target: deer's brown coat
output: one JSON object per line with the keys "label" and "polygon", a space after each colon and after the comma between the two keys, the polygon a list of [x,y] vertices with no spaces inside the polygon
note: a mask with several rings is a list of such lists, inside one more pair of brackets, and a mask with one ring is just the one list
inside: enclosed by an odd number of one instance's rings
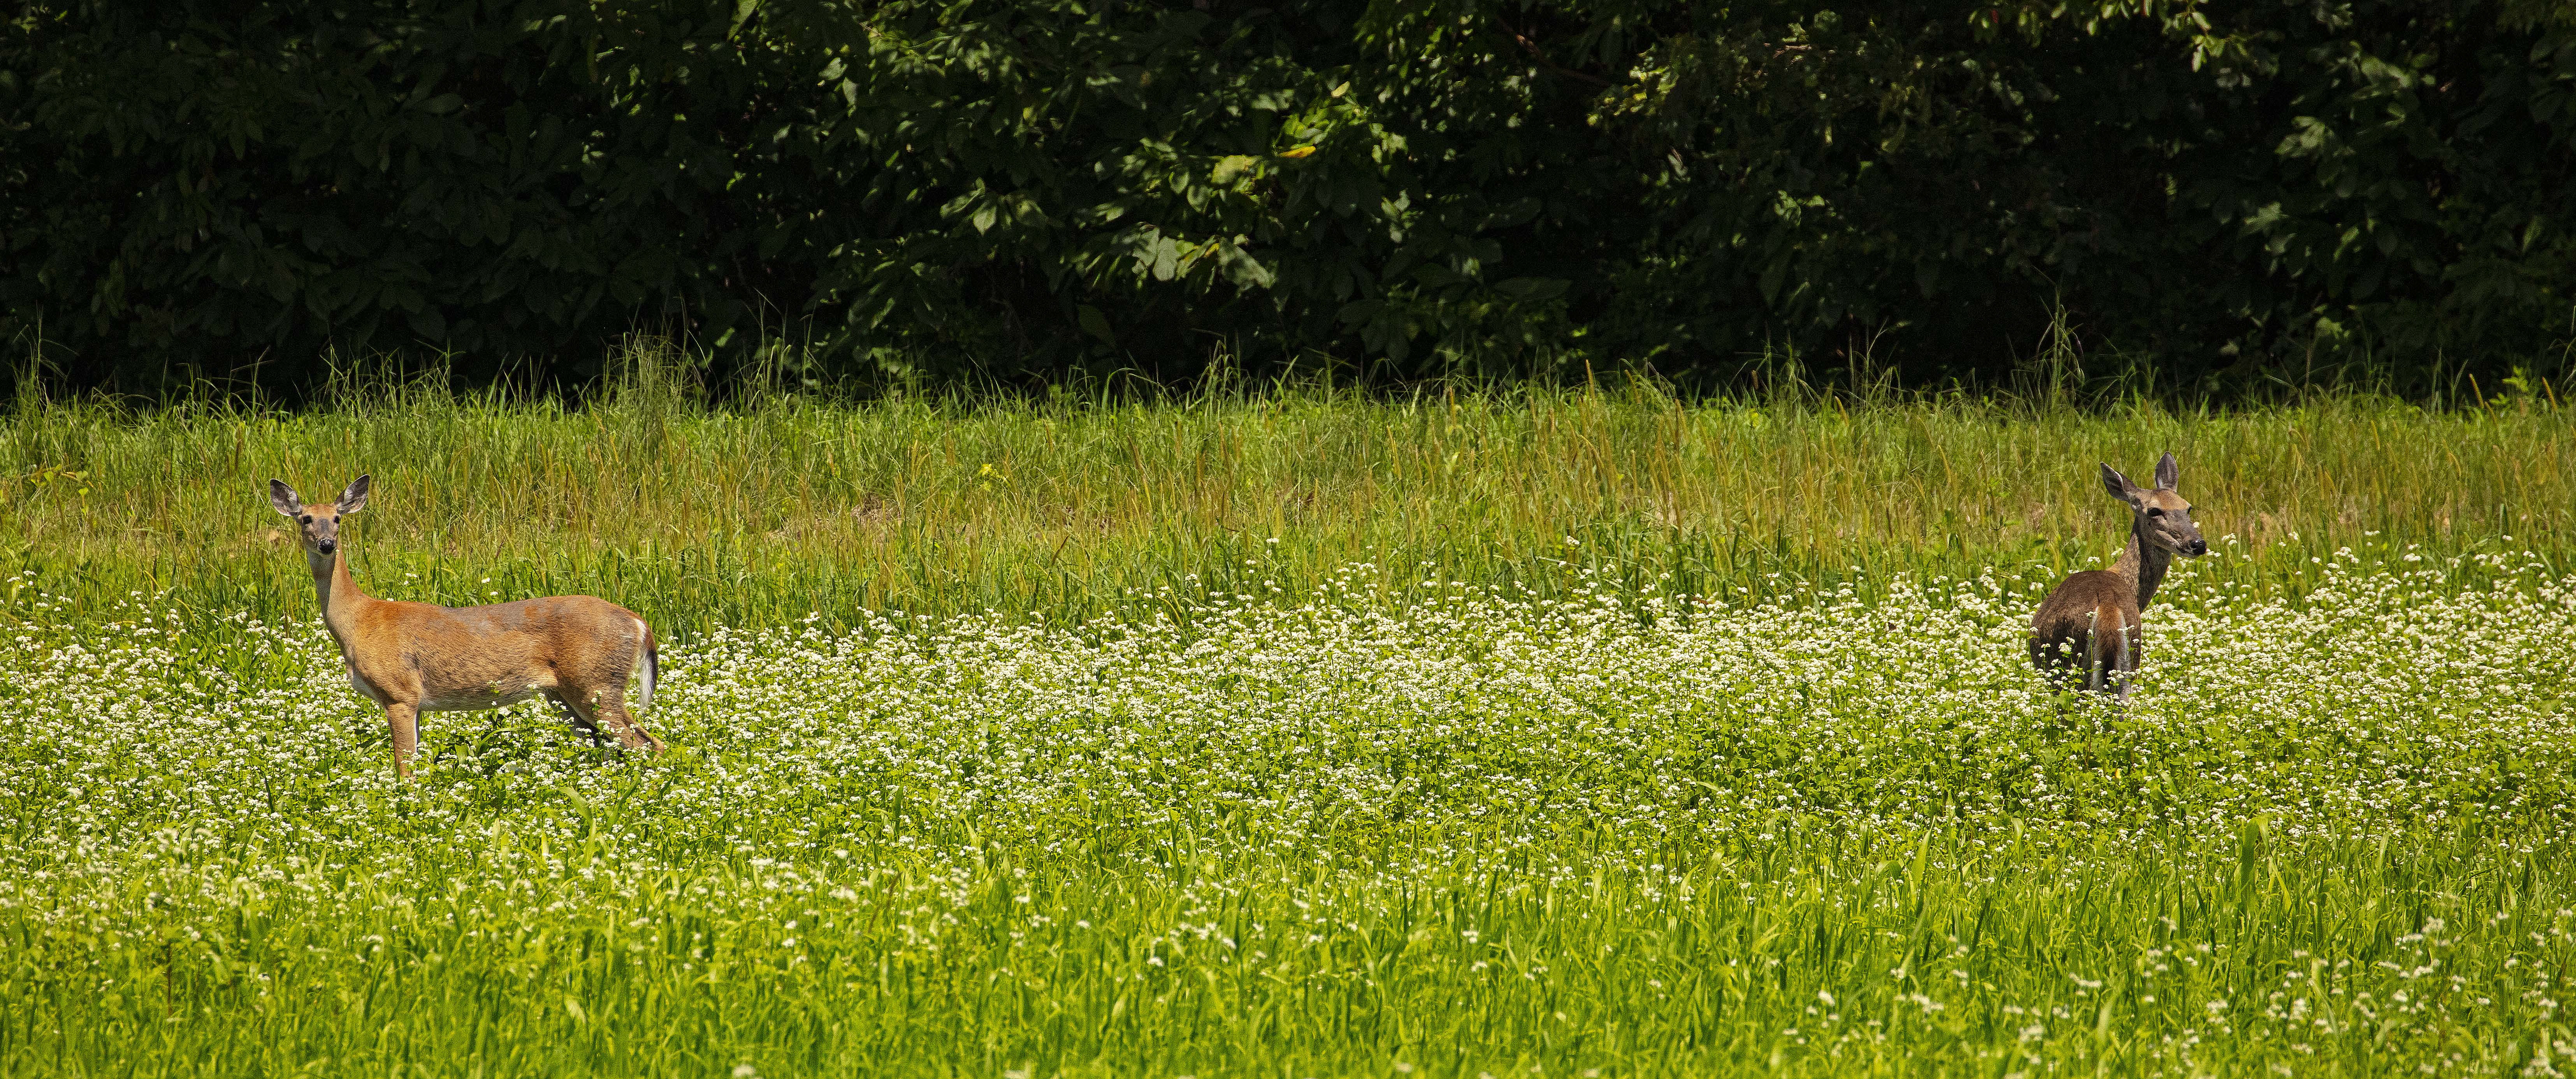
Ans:
{"label": "deer's brown coat", "polygon": [[647,623],[633,612],[593,596],[561,596],[463,608],[373,598],[355,586],[338,535],[339,517],[364,507],[370,479],[362,475],[335,503],[301,504],[287,484],[271,480],[271,503],[280,513],[297,520],[326,625],[343,655],[353,687],[386,710],[398,775],[408,776],[416,742],[418,712],[486,709],[544,695],[566,711],[575,723],[596,733],[604,727],[627,747],[660,750],[663,745],[637,721],[625,704],[626,683],[641,661],[645,676],[637,704],[648,704],[658,673],[658,645]]}
{"label": "deer's brown coat", "polygon": [[2029,646],[2034,664],[2044,673],[2064,677],[2072,675],[2091,690],[2110,684],[2123,696],[2143,654],[2142,610],[2151,600],[2176,554],[2191,557],[2206,553],[2208,546],[2190,517],[2191,505],[2177,494],[2178,461],[2168,452],[2157,464],[2155,489],[2139,488],[2106,463],[2101,465],[2103,483],[2112,495],[2131,506],[2132,524],[2127,546],[2109,569],[2072,573],[2046,597],[2035,612]]}

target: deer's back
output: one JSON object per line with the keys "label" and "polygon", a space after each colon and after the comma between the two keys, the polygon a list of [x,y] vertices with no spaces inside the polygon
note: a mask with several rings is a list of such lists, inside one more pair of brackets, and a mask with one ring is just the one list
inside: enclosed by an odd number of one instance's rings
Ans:
{"label": "deer's back", "polygon": [[425,604],[407,604],[437,612],[443,617],[434,620],[444,627],[477,634],[530,634],[556,643],[597,635],[632,635],[632,621],[639,617],[620,606],[590,595],[547,597],[460,608],[437,607]]}

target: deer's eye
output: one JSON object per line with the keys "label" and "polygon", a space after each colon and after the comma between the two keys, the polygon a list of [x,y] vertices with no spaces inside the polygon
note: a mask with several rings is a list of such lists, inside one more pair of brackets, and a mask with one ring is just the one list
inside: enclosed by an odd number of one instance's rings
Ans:
{"label": "deer's eye", "polygon": [[340,519],[340,515],[335,514],[332,518],[332,523],[336,524]]}
{"label": "deer's eye", "polygon": [[309,514],[299,514],[297,520],[301,523],[308,524],[313,520]]}
{"label": "deer's eye", "polygon": [[2165,512],[2161,507],[2147,509],[2147,515],[2151,517],[2161,517],[2165,515]]}

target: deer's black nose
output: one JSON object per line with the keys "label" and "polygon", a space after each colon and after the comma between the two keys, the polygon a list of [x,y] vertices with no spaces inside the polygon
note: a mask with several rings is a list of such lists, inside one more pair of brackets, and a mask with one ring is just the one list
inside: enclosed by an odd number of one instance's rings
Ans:
{"label": "deer's black nose", "polygon": [[2189,553],[2196,556],[2206,554],[2208,550],[2208,545],[2205,539],[2194,539],[2189,545]]}
{"label": "deer's black nose", "polygon": [[317,545],[319,552],[327,555],[335,552],[336,548],[336,541],[326,541],[321,542]]}

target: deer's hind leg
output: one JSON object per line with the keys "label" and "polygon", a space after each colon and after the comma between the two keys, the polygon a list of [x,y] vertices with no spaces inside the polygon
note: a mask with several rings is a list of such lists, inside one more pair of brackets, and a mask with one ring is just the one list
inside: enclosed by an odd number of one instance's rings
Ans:
{"label": "deer's hind leg", "polygon": [[2098,692],[2103,689],[2106,677],[2106,667],[2111,660],[2102,646],[2099,612],[2089,621],[2085,633],[2084,665],[2087,691]]}
{"label": "deer's hind leg", "polygon": [[560,694],[548,693],[548,698],[565,717],[573,728],[589,737],[594,747],[604,746],[605,736],[599,725],[588,715],[575,708],[568,698]]}
{"label": "deer's hind leg", "polygon": [[2052,687],[2059,691],[2071,692],[2083,688],[2084,678],[2081,667],[2085,660],[2080,638],[2034,634],[2029,642],[2029,650],[2035,668]]}
{"label": "deer's hind leg", "polygon": [[646,749],[657,753],[665,747],[660,741],[643,728],[624,704],[623,686],[603,686],[583,690],[569,686],[558,693],[555,699],[576,716],[576,721],[594,731],[604,729],[615,734],[626,749]]}

